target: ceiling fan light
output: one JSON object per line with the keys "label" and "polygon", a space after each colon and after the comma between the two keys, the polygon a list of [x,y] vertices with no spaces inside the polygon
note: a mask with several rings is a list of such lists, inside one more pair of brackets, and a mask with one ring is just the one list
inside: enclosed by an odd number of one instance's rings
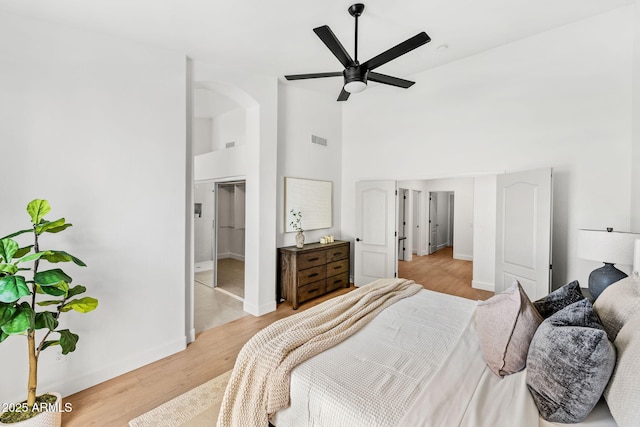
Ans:
{"label": "ceiling fan light", "polygon": [[350,93],[358,93],[363,91],[367,88],[367,84],[363,81],[357,80],[353,81],[351,81],[346,83],[344,86],[345,91],[346,91]]}

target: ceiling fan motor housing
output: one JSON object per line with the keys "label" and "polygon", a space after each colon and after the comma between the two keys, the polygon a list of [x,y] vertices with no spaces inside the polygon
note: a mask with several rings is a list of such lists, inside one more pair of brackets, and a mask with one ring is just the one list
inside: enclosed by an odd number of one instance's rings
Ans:
{"label": "ceiling fan motor housing", "polygon": [[351,93],[355,93],[363,91],[367,86],[367,79],[369,70],[360,66],[361,65],[356,65],[347,68],[343,70],[344,80],[344,88],[347,92]]}

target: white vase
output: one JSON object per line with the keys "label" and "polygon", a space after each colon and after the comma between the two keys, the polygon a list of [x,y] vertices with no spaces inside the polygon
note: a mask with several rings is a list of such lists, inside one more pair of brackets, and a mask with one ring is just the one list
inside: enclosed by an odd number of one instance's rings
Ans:
{"label": "white vase", "polygon": [[302,231],[298,231],[295,237],[296,243],[296,247],[301,248],[303,248],[305,239],[304,235]]}
{"label": "white vase", "polygon": [[0,422],[0,426],[17,427],[61,427],[62,405],[62,397],[59,393],[51,392],[45,394],[50,394],[56,396],[56,400],[54,404],[56,410],[47,410],[29,419],[16,423],[7,424]]}

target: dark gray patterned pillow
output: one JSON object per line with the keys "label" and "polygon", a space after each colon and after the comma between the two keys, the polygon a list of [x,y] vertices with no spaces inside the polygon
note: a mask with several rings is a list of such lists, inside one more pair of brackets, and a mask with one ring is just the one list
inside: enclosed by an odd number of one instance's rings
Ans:
{"label": "dark gray patterned pillow", "polygon": [[583,299],[559,311],[544,321],[538,329],[530,345],[527,361],[527,385],[542,416],[546,421],[564,423],[576,423],[581,421],[588,415],[599,400],[611,376],[616,360],[615,348],[608,338],[589,300]]}
{"label": "dark gray patterned pillow", "polygon": [[577,280],[569,283],[546,296],[532,303],[541,316],[546,319],[555,313],[561,310],[567,306],[586,298],[582,294],[579,283]]}

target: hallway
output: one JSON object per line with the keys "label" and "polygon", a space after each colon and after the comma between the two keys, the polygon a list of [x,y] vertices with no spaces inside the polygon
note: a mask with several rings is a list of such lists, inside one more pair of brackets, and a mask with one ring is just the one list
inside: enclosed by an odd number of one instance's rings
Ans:
{"label": "hallway", "polygon": [[413,261],[398,261],[398,277],[409,279],[423,285],[425,289],[456,295],[475,300],[485,300],[495,294],[491,292],[472,288],[472,262],[453,259],[453,247],[446,247],[430,255],[420,256],[414,256]]}

